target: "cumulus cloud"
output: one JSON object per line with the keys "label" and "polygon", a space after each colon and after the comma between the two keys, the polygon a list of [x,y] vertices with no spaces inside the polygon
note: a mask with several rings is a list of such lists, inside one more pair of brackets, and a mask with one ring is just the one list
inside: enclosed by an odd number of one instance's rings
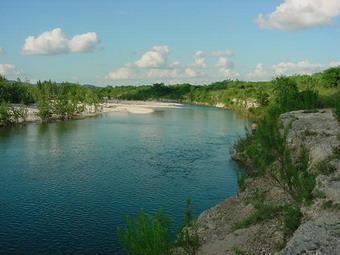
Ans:
{"label": "cumulus cloud", "polygon": [[239,78],[240,74],[238,72],[234,71],[231,69],[222,69],[224,70],[220,70],[224,77],[228,79],[234,80],[238,78]]}
{"label": "cumulus cloud", "polygon": [[226,49],[228,50],[220,51],[216,51],[212,52],[212,56],[217,57],[217,61],[216,66],[217,67],[219,72],[224,78],[231,79],[237,79],[240,75],[238,72],[234,71],[233,72],[234,65],[232,61],[230,59],[234,54],[232,50]]}
{"label": "cumulus cloud", "polygon": [[10,64],[0,64],[0,75],[7,75],[15,72],[16,68],[14,65]]}
{"label": "cumulus cloud", "polygon": [[285,75],[309,75],[323,70],[332,67],[339,66],[340,62],[336,62],[334,61],[327,64],[312,63],[306,60],[305,61],[293,62],[283,62],[273,65],[269,67],[265,67],[262,63],[256,65],[255,69],[248,73],[247,76],[248,79],[257,81],[260,80],[269,80],[276,76]]}
{"label": "cumulus cloud", "polygon": [[166,59],[169,52],[169,47],[167,46],[155,46],[145,52],[140,59],[135,62],[135,66],[142,68],[158,68],[165,65],[166,63]]}
{"label": "cumulus cloud", "polygon": [[284,0],[272,13],[266,14],[259,14],[257,18],[257,25],[261,28],[277,29],[287,31],[291,31],[326,25],[331,23],[333,18],[340,15],[340,0]]}
{"label": "cumulus cloud", "polygon": [[228,49],[227,50],[221,51],[216,51],[212,52],[212,55],[216,57],[230,57],[234,55],[233,51],[232,51]]}
{"label": "cumulus cloud", "polygon": [[233,67],[233,63],[230,61],[229,61],[227,57],[222,56],[218,58],[218,61],[216,65],[218,68],[227,69],[229,69]]}
{"label": "cumulus cloud", "polygon": [[70,39],[66,38],[66,37],[62,29],[58,28],[43,33],[36,37],[32,36],[27,37],[23,46],[21,50],[23,54],[30,55],[52,55],[73,52],[87,52],[91,51],[96,48],[99,42],[96,33],[92,32],[76,35]]}
{"label": "cumulus cloud", "polygon": [[273,74],[261,63],[260,63],[256,65],[255,69],[247,74],[247,78],[251,80],[257,81],[262,80],[266,80],[271,79],[271,78]]}
{"label": "cumulus cloud", "polygon": [[205,59],[205,55],[203,51],[197,51],[194,55],[194,66],[201,67],[206,67]]}
{"label": "cumulus cloud", "polygon": [[278,64],[273,65],[272,67],[275,75],[284,75],[303,74],[311,74],[315,72],[320,71],[324,66],[325,65],[311,63],[308,61],[301,61],[296,63],[292,62],[282,62]]}
{"label": "cumulus cloud", "polygon": [[152,69],[147,73],[148,78],[172,78],[170,79],[179,78],[194,78],[198,76],[198,73],[192,68],[188,67],[186,68],[176,68],[156,69]]}
{"label": "cumulus cloud", "polygon": [[117,80],[122,80],[133,79],[135,76],[134,72],[128,67],[122,67],[109,73],[105,78],[107,80],[112,80],[110,81]]}
{"label": "cumulus cloud", "polygon": [[79,35],[75,35],[69,42],[69,48],[71,52],[88,52],[94,50],[98,43],[98,39],[96,33],[92,32],[90,32],[83,34]]}

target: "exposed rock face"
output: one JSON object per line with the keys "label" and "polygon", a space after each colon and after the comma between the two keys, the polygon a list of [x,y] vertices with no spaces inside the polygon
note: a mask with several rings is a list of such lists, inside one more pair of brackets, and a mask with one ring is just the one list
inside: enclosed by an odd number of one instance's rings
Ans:
{"label": "exposed rock face", "polygon": [[[254,190],[260,190],[266,203],[281,205],[290,201],[290,196],[270,178],[260,177],[247,180],[246,190],[231,198],[204,212],[198,217],[198,233],[202,241],[202,244],[199,251],[199,255],[208,255],[247,254],[280,254],[284,255],[321,254],[340,255],[340,160],[334,156],[334,149],[340,147],[340,127],[331,110],[321,110],[317,111],[297,111],[281,114],[281,120],[287,132],[287,141],[293,152],[299,152],[303,147],[310,151],[310,171],[317,174],[316,181],[316,186],[313,192],[317,198],[313,200],[312,204],[302,208],[303,222],[288,241],[284,239],[282,218],[277,217],[243,228],[235,229],[235,225],[254,212],[253,198]],[[318,163],[323,162],[329,164],[330,171],[325,173],[318,173]]]}
{"label": "exposed rock face", "polygon": [[329,172],[319,174],[316,178],[316,185],[314,191],[315,195],[319,194],[319,197],[314,200],[312,205],[303,208],[304,218],[304,222],[298,229],[281,253],[285,255],[292,254],[340,254],[340,160],[335,158],[334,151],[340,144],[339,138],[340,132],[340,127],[331,110],[323,110],[312,113],[304,111],[299,111],[287,113],[282,115],[282,119],[285,126],[289,128],[288,137],[288,141],[294,149],[303,146],[310,150],[311,172],[318,173],[317,164],[323,161],[323,164],[328,164]]}
{"label": "exposed rock face", "polygon": [[309,151],[311,163],[311,166],[315,165],[316,163],[329,158],[333,153],[334,148],[340,145],[340,141],[338,140],[339,130],[339,125],[331,109],[324,109],[326,110],[310,111],[304,111],[304,110],[289,112],[281,115],[281,119],[284,127],[288,131],[287,138],[288,144],[294,149],[298,150],[303,146]]}
{"label": "exposed rock face", "polygon": [[282,250],[281,254],[284,255],[316,254],[324,254],[335,255],[340,254],[340,213],[337,215],[333,213],[327,213],[314,220],[307,221],[307,222],[301,225],[295,233],[293,238],[287,243],[286,247]]}
{"label": "exposed rock face", "polygon": [[199,252],[200,255],[222,255],[235,254],[236,249],[247,254],[271,254],[284,244],[284,238],[282,228],[282,223],[279,218],[275,217],[268,221],[258,223],[245,228],[235,228],[236,225],[255,211],[253,203],[255,190],[261,192],[264,196],[265,201],[269,203],[281,204],[290,199],[280,187],[271,180],[264,177],[261,177],[247,180],[247,189],[239,194],[237,197],[228,199],[214,207],[202,213],[198,219],[198,233],[201,239],[201,246]]}

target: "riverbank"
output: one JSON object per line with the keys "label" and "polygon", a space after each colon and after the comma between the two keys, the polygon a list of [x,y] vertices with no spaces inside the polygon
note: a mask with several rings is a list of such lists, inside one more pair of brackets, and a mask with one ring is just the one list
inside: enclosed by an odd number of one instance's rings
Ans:
{"label": "riverbank", "polygon": [[[104,113],[108,113],[125,112],[133,114],[148,114],[153,113],[156,109],[171,108],[177,108],[183,105],[179,103],[171,103],[151,101],[112,101],[98,104],[94,106],[88,105],[84,107],[84,111],[73,116],[68,119],[79,119],[96,116]],[[39,112],[38,108],[34,105],[24,107],[25,116],[16,119],[14,124],[25,124],[35,122],[40,122],[42,121],[39,116]],[[53,121],[60,120],[60,117],[56,115],[53,115],[50,120]],[[11,105],[14,109],[18,109],[23,106],[16,104]]]}
{"label": "riverbank", "polygon": [[[312,191],[312,201],[303,204],[301,211],[295,211],[295,198],[287,191],[286,186],[279,183],[272,174],[255,177],[251,177],[246,180],[237,196],[228,199],[212,208],[205,211],[197,218],[197,226],[201,244],[198,255],[251,254],[340,254],[340,241],[339,237],[340,229],[340,126],[333,111],[328,109],[309,111],[295,111],[282,114],[279,119],[282,125],[287,131],[287,143],[294,159],[299,163],[299,153],[305,149],[309,151],[308,172],[311,176],[315,176],[315,186]],[[291,227],[296,224],[296,230]]]}

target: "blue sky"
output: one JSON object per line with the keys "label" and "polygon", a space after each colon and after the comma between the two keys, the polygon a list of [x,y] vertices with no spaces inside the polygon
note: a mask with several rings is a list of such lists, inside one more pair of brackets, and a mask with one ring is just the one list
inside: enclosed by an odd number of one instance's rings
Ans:
{"label": "blue sky", "polygon": [[160,82],[173,83],[181,82],[202,83],[226,79],[267,80],[276,75],[298,73],[310,73],[340,64],[340,21],[340,1],[336,0],[208,0],[174,0],[170,1],[140,0],[111,1],[69,0],[2,0],[0,7],[0,73],[10,78],[18,77],[32,81],[50,79],[57,81],[68,81],[101,85],[114,85],[137,84]]}

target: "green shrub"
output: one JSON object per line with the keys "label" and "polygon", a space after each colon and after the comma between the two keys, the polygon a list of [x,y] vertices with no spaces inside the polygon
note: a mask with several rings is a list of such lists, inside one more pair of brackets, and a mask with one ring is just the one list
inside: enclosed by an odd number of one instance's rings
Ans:
{"label": "green shrub", "polygon": [[340,86],[340,67],[333,67],[328,69],[324,71],[323,70],[322,77],[322,82],[325,87],[336,87]]}
{"label": "green shrub", "polygon": [[337,117],[338,121],[340,121],[340,102],[337,102],[335,105],[335,113]]}
{"label": "green shrub", "polygon": [[320,174],[328,175],[334,172],[335,170],[336,172],[336,168],[332,165],[330,164],[328,160],[323,160],[319,162],[318,162],[316,166],[317,172]]}
{"label": "green shrub", "polygon": [[286,237],[286,238],[292,235],[297,228],[299,227],[302,215],[301,211],[299,206],[290,206],[292,207],[287,207],[284,212],[283,222],[284,224],[284,233]]}
{"label": "green shrub", "polygon": [[184,225],[179,231],[177,235],[177,239],[176,242],[177,246],[181,247],[187,255],[197,255],[200,244],[199,238],[197,230],[197,226],[193,219],[192,212],[192,202],[190,198],[188,198],[187,202],[186,211],[185,209]]}
{"label": "green shrub", "polygon": [[289,111],[289,110],[297,108],[299,101],[298,99],[299,93],[296,81],[291,78],[282,76],[273,80],[273,82],[274,90],[273,90],[275,97],[275,101],[282,112]]}
{"label": "green shrub", "polygon": [[262,222],[263,221],[271,219],[277,215],[282,211],[282,206],[277,206],[269,204],[263,203],[263,204],[255,208],[255,211],[250,215],[244,219],[242,220],[234,226],[234,229],[238,229],[245,228],[249,227],[251,225]]}
{"label": "green shrub", "polygon": [[247,255],[247,253],[239,248],[240,247],[233,247],[233,251],[235,255]]}
{"label": "green shrub", "polygon": [[12,122],[10,108],[9,104],[5,103],[7,102],[2,101],[0,105],[0,126],[9,126]]}
{"label": "green shrub", "polygon": [[171,242],[169,232],[170,234],[169,227],[170,223],[168,219],[164,214],[162,210],[150,217],[142,210],[141,210],[138,217],[134,219],[130,217],[127,217],[127,225],[125,229],[118,229],[117,232],[118,239],[119,239],[127,251],[131,255],[164,255],[171,254],[172,243]]}

